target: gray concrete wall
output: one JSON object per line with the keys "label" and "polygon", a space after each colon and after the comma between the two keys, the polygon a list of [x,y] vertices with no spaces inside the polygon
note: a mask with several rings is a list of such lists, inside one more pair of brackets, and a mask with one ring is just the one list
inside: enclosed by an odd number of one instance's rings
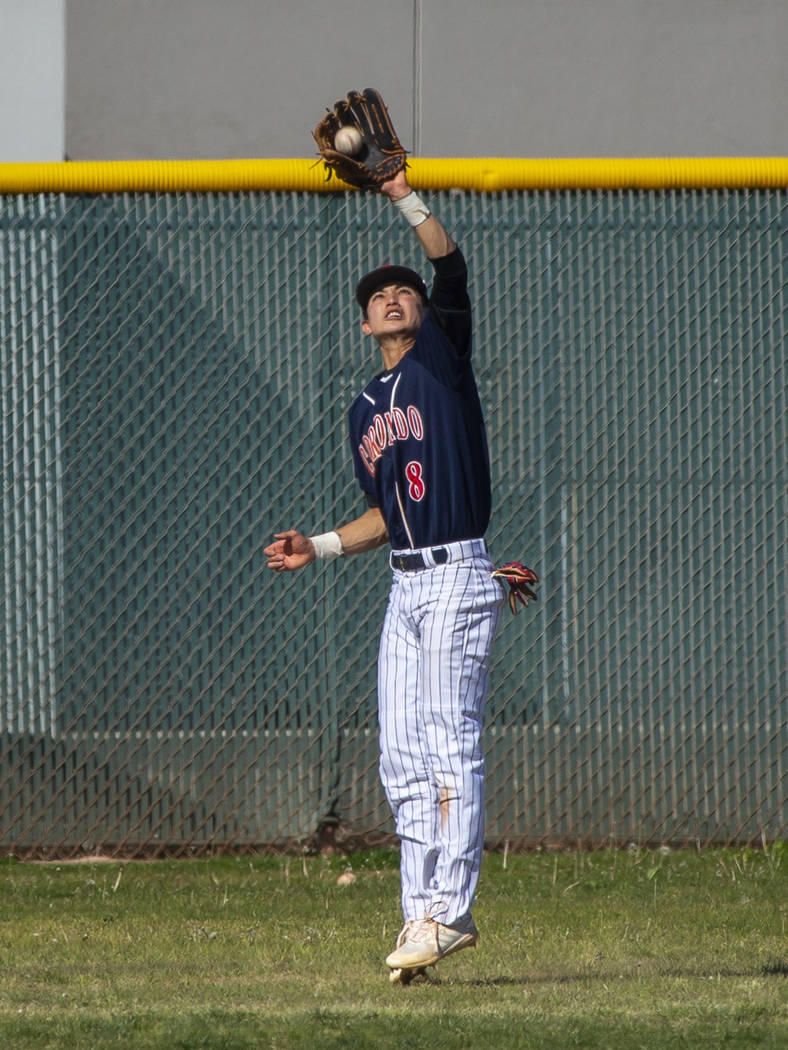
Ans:
{"label": "gray concrete wall", "polygon": [[64,0],[0,0],[0,162],[41,162],[62,160],[65,140],[64,17]]}
{"label": "gray concrete wall", "polygon": [[375,85],[383,92],[405,145],[424,156],[525,156],[782,155],[788,152],[788,0],[384,0],[91,0],[67,0],[66,149],[71,158],[309,156],[314,153],[310,132],[324,107],[351,88]]}

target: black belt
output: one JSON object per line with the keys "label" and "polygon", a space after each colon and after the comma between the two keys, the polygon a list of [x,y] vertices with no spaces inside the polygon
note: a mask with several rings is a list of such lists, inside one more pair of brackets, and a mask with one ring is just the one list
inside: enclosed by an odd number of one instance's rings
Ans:
{"label": "black belt", "polygon": [[[390,557],[391,568],[406,572],[417,571],[432,568],[433,564],[428,563],[421,552],[399,554],[391,552]],[[442,565],[448,563],[449,553],[444,547],[437,547],[430,550],[434,565]]]}

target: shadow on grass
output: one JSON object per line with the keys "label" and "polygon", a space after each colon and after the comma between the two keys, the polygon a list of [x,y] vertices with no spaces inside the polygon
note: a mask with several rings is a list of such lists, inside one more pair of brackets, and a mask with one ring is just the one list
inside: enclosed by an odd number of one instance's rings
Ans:
{"label": "shadow on grass", "polygon": [[[733,968],[701,969],[643,966],[632,972],[613,972],[562,974],[539,974],[535,975],[464,978],[451,978],[452,984],[473,987],[525,987],[539,985],[586,984],[643,978],[694,979],[705,979],[709,980],[721,978],[738,979],[769,977],[788,978],[788,961],[777,961],[766,965],[749,968]],[[429,974],[428,979],[431,984],[441,984],[440,974]]]}

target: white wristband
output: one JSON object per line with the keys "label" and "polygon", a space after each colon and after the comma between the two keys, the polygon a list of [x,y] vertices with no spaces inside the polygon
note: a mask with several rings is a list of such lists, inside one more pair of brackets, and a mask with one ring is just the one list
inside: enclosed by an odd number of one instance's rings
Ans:
{"label": "white wristband", "polygon": [[336,530],[327,533],[310,537],[312,543],[314,548],[315,554],[318,559],[332,559],[341,556],[343,552],[341,540]]}
{"label": "white wristband", "polygon": [[416,227],[425,221],[431,214],[430,210],[414,191],[404,197],[397,199],[392,202],[395,206],[403,215],[407,221],[412,227]]}

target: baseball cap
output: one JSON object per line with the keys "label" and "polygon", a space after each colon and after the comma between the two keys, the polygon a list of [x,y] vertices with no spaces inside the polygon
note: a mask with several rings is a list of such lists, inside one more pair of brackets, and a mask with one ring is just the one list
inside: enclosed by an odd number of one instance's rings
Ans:
{"label": "baseball cap", "polygon": [[383,265],[368,273],[359,282],[356,289],[356,300],[364,311],[373,292],[379,288],[391,284],[405,284],[414,288],[426,304],[428,300],[428,292],[425,282],[419,274],[408,267],[397,265]]}

